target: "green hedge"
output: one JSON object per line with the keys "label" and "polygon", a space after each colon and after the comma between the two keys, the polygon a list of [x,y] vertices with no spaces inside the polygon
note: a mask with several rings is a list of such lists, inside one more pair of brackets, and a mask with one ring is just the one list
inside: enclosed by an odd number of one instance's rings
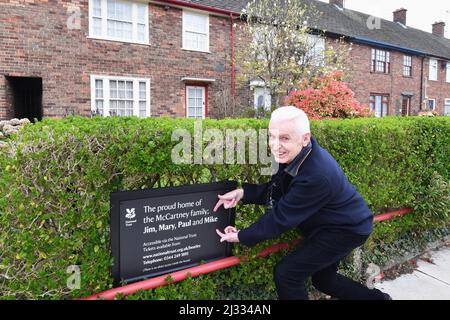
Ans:
{"label": "green hedge", "polygon": [[[201,183],[229,179],[241,182],[263,182],[269,177],[261,176],[259,165],[177,165],[171,162],[171,151],[178,142],[170,140],[174,129],[183,128],[193,131],[194,121],[184,119],[152,118],[148,119],[126,118],[86,118],[75,117],[59,120],[47,119],[36,124],[26,126],[19,135],[10,140],[10,149],[0,155],[0,284],[0,298],[70,299],[89,295],[113,287],[109,272],[112,262],[109,246],[109,193],[117,191]],[[394,243],[404,235],[418,235],[435,230],[445,233],[449,225],[450,135],[450,117],[426,118],[411,117],[403,118],[312,121],[312,131],[319,143],[337,159],[350,179],[367,201],[374,214],[411,206],[416,209],[416,214],[377,224],[374,232],[364,251],[365,261],[385,262],[386,245]],[[158,289],[131,295],[127,299],[214,299],[218,298],[247,299],[275,298],[275,290],[272,278],[272,267],[284,253],[277,253],[267,258],[254,260],[222,271]],[[203,129],[213,128],[221,130],[232,129],[267,128],[267,120],[240,119],[236,120],[203,120]],[[250,225],[263,211],[263,207],[239,206],[236,225],[241,228]],[[69,265],[79,265],[81,270],[81,290],[69,290],[66,285],[68,274],[66,270]],[[238,245],[234,248],[234,254],[252,256],[272,242],[266,242],[250,250]],[[282,241],[299,237],[295,230],[283,235]]]}

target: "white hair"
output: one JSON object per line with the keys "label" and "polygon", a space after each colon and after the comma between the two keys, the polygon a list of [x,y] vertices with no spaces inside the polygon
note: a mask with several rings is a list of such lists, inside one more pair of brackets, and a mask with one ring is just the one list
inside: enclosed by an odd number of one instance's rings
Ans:
{"label": "white hair", "polygon": [[298,133],[302,136],[307,133],[310,133],[310,125],[309,120],[305,112],[298,108],[293,106],[285,106],[276,109],[272,112],[270,121],[273,122],[295,120],[295,126],[298,131]]}

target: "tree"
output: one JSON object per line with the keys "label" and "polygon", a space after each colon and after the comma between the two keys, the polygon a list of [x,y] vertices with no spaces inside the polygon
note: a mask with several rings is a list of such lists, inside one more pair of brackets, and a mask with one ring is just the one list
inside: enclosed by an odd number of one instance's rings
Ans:
{"label": "tree", "polygon": [[[272,102],[278,106],[280,96],[284,96],[300,85],[304,80],[311,81],[315,76],[337,70],[343,70],[343,63],[348,55],[350,47],[338,39],[335,46],[325,45],[325,39],[324,34],[310,28],[309,25],[314,25],[320,15],[309,1],[306,5],[305,0],[252,0],[243,11],[241,16],[242,24],[240,24],[241,44],[236,50],[236,61],[240,68],[241,80],[262,79],[269,90],[272,97]],[[246,45],[242,45],[243,39],[249,39]]]}
{"label": "tree", "polygon": [[323,76],[317,76],[309,85],[305,80],[301,85],[301,90],[293,91],[288,98],[289,103],[301,109],[307,114],[310,119],[339,118],[349,118],[370,116],[369,108],[361,105],[354,97],[353,92],[342,79],[343,72],[339,71],[335,71]]}

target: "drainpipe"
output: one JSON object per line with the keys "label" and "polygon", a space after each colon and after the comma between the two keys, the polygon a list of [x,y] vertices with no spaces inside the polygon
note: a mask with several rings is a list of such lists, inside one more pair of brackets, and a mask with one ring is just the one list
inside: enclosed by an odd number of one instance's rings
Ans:
{"label": "drainpipe", "polygon": [[423,108],[423,99],[424,77],[424,62],[425,56],[422,56],[421,67],[421,71],[420,88],[420,101],[419,110],[420,112]]}
{"label": "drainpipe", "polygon": [[234,98],[235,94],[235,70],[234,63],[235,65],[234,41],[234,36],[233,19],[233,15],[234,14],[230,13],[230,20],[231,36],[230,34],[231,40],[231,93]]}

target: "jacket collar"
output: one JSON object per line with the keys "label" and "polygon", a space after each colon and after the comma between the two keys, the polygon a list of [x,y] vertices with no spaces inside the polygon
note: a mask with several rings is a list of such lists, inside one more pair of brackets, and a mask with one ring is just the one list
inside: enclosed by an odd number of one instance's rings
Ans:
{"label": "jacket collar", "polygon": [[294,159],[284,170],[287,173],[293,177],[297,176],[298,173],[301,166],[306,159],[312,151],[312,147],[314,140],[312,136],[311,135],[311,140],[307,146],[303,147],[301,151]]}

